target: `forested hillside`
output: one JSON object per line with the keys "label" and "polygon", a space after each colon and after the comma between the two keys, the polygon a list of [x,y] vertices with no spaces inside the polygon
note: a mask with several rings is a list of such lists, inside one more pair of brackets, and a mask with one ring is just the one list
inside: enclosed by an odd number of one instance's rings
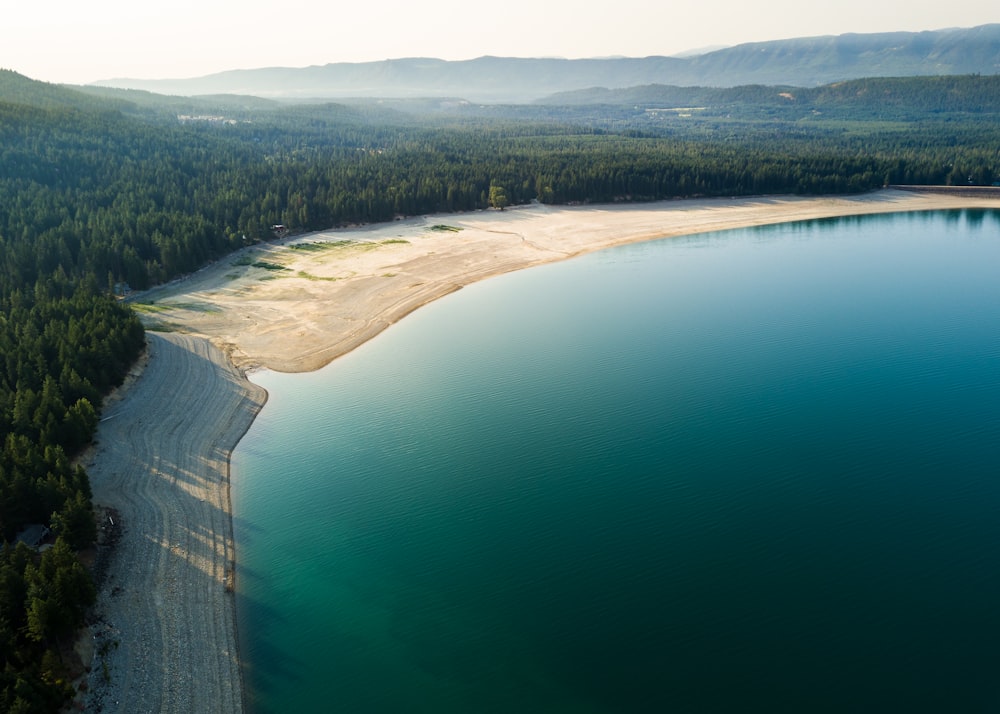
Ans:
{"label": "forested hillside", "polygon": [[[935,90],[928,80],[870,80],[845,90],[830,86],[801,97],[777,88],[737,88],[720,103],[697,106],[476,107],[464,104],[430,113],[425,105],[356,105],[288,106],[219,100],[213,115],[203,101],[197,116],[178,114],[175,98],[157,108],[153,96],[124,92],[107,100],[111,109],[102,109],[97,97],[61,90],[80,97],[76,106],[53,105],[49,84],[44,107],[12,103],[0,108],[0,231],[9,243],[5,259],[24,281],[69,264],[107,284],[123,281],[138,289],[188,271],[249,241],[267,238],[274,223],[300,231],[391,219],[398,215],[487,208],[491,184],[503,185],[510,201],[575,202],[663,199],[668,197],[860,191],[891,183],[993,182],[996,165],[992,142],[996,80],[978,92],[985,98],[970,116],[945,110],[955,87]],[[859,108],[853,98],[866,94],[875,98]],[[891,107],[895,113],[885,119],[871,114]]]}
{"label": "forested hillside", "polygon": [[[133,314],[113,300],[104,281],[98,281],[66,222],[81,216],[72,203],[88,180],[72,162],[48,163],[59,153],[60,143],[35,157],[31,155],[31,126],[36,122],[42,127],[56,116],[66,127],[74,124],[78,117],[59,109],[43,109],[0,103],[0,190],[4,196],[0,210],[0,388],[0,538],[0,712],[55,712],[69,694],[67,643],[79,627],[94,597],[94,585],[74,552],[87,547],[95,540],[96,529],[87,474],[69,461],[93,437],[103,394],[119,382],[144,345],[143,328]],[[45,525],[56,539],[41,556],[23,543],[14,544],[17,533],[30,524]],[[87,121],[79,123],[71,143],[86,147]],[[48,231],[62,224],[65,240],[58,250]],[[41,104],[47,104],[51,95],[44,91]],[[67,252],[69,244],[75,246],[75,258]],[[64,134],[62,147],[71,140]]]}
{"label": "forested hillside", "polygon": [[[873,80],[794,93],[784,88],[740,87],[727,96],[700,89],[699,106],[663,105],[659,88],[645,89],[655,104],[587,104],[575,106],[479,106],[461,102],[373,102],[296,106],[243,97],[167,98],[140,92],[104,90],[75,91],[0,71],[0,426],[0,535],[0,711],[52,711],[67,693],[63,642],[80,623],[94,591],[73,552],[95,538],[87,475],[69,465],[71,457],[91,439],[106,390],[119,383],[144,344],[141,324],[113,295],[127,285],[138,290],[196,269],[249,242],[271,239],[275,223],[295,232],[437,212],[485,209],[502,194],[511,203],[644,201],[677,197],[861,192],[890,183],[989,184],[1000,178],[995,129],[997,109],[995,78]],[[12,542],[24,526],[35,523],[49,526],[59,539],[44,555]]]}
{"label": "forested hillside", "polygon": [[753,118],[759,119],[765,116],[786,121],[839,119],[881,121],[924,121],[945,118],[949,121],[973,120],[977,117],[995,117],[1000,111],[1000,75],[956,75],[929,77],[868,78],[841,82],[812,88],[754,85],[731,88],[647,85],[615,90],[596,88],[554,95],[537,102],[539,106],[575,107],[599,106],[628,108],[635,116],[644,111],[677,107],[699,112],[701,116]]}

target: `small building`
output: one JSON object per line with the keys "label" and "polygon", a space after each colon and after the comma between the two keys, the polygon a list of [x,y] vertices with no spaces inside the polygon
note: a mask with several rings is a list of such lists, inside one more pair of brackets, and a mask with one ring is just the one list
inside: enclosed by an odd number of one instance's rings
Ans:
{"label": "small building", "polygon": [[32,524],[27,526],[15,536],[15,543],[23,543],[32,549],[39,550],[44,541],[50,534],[49,528],[41,524]]}

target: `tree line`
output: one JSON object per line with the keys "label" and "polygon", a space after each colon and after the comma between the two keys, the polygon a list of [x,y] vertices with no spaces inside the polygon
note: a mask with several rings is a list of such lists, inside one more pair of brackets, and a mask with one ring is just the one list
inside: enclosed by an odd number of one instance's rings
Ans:
{"label": "tree line", "polygon": [[28,282],[61,266],[140,289],[173,278],[252,241],[268,238],[272,224],[304,231],[390,220],[398,216],[488,208],[490,185],[502,185],[511,204],[536,200],[546,203],[641,201],[680,197],[862,192],[890,183],[994,182],[999,175],[990,125],[920,127],[858,132],[857,127],[803,127],[796,124],[702,124],[687,131],[663,126],[614,134],[566,126],[561,134],[527,131],[506,120],[486,132],[479,123],[445,129],[414,125],[396,130],[326,122],[324,132],[289,118],[285,129],[277,119],[234,126],[159,127],[115,115],[8,106],[0,108],[0,224],[6,273]]}
{"label": "tree line", "polygon": [[[68,678],[67,646],[95,597],[94,584],[75,553],[94,543],[96,528],[87,473],[70,462],[93,437],[103,394],[118,383],[144,346],[143,328],[136,317],[92,281],[74,281],[60,272],[40,279],[29,289],[11,289],[0,300],[0,489],[0,712],[52,712],[71,694]],[[51,548],[40,555],[14,538],[28,524],[45,524],[56,538]]]}

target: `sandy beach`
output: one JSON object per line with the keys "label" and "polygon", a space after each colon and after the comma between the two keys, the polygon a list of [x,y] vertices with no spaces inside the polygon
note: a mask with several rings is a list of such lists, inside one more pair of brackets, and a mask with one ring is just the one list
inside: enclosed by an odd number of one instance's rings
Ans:
{"label": "sandy beach", "polygon": [[362,228],[321,232],[249,248],[202,270],[186,279],[145,293],[134,301],[148,326],[204,336],[225,351],[239,368],[266,368],[288,372],[313,371],[359,345],[421,305],[484,278],[617,245],[657,238],[823,217],[976,206],[1000,207],[1000,198],[982,198],[882,190],[861,196],[814,198],[784,197],[671,201],[652,204],[573,207],[532,206],[410,219]]}
{"label": "sandy beach", "polygon": [[233,594],[228,591],[234,559],[228,466],[230,453],[263,404],[266,395],[243,377],[247,370],[311,371],[356,347],[422,305],[484,278],[627,243],[741,227],[837,216],[973,207],[1000,208],[1000,198],[887,190],[861,196],[812,198],[786,197],[676,201],[642,205],[559,207],[535,205],[504,210],[413,218],[382,225],[315,233],[247,248],[188,277],[131,298],[150,332],[148,363],[120,399],[106,407],[93,454],[86,463],[97,503],[118,511],[122,534],[100,593],[94,635],[118,643],[93,664],[91,709],[109,712],[234,712],[243,710]]}

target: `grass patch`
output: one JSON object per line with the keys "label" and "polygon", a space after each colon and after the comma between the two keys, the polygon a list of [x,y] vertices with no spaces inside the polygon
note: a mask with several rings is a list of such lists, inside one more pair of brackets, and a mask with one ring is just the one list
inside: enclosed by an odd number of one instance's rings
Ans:
{"label": "grass patch", "polygon": [[300,243],[293,244],[286,247],[292,250],[314,252],[321,252],[352,245],[357,242],[345,239],[336,241]]}
{"label": "grass patch", "polygon": [[336,277],[326,277],[313,275],[304,271],[300,271],[297,273],[297,277],[312,281],[319,281],[334,282],[340,279]]}
{"label": "grass patch", "polygon": [[352,249],[360,251],[367,251],[372,250],[386,243],[407,242],[401,239],[395,239],[379,242],[349,240],[345,240],[317,243],[306,243],[287,246],[289,249],[313,252],[328,252],[341,249],[347,250]]}
{"label": "grass patch", "polygon": [[177,309],[186,310],[194,312],[209,313],[220,313],[221,309],[213,305],[202,303],[177,303],[170,306]]}
{"label": "grass patch", "polygon": [[172,306],[157,305],[152,303],[132,303],[131,306],[136,312],[144,314],[154,314],[168,311],[172,309]]}
{"label": "grass patch", "polygon": [[464,229],[460,227],[443,224],[437,224],[430,227],[430,230],[434,231],[445,232],[459,232]]}
{"label": "grass patch", "polygon": [[193,302],[183,303],[155,304],[151,303],[134,303],[133,308],[139,313],[147,315],[153,315],[178,310],[186,310],[194,312],[209,313],[220,313],[221,309],[214,305],[205,303]]}
{"label": "grass patch", "polygon": [[168,321],[156,316],[146,314],[141,317],[142,325],[146,331],[167,333],[168,332],[183,332],[182,326],[177,323]]}
{"label": "grass patch", "polygon": [[393,239],[388,239],[381,242],[381,245],[402,244],[410,244],[410,241],[404,239],[398,238]]}
{"label": "grass patch", "polygon": [[233,261],[232,266],[249,266],[253,264],[254,258],[252,254],[246,254],[239,257]]}
{"label": "grass patch", "polygon": [[[332,247],[335,247],[335,244],[318,242],[308,242],[306,243],[299,243],[288,245],[287,248],[295,251],[320,252],[328,250]],[[348,241],[341,241],[337,243],[344,243]]]}
{"label": "grass patch", "polygon": [[262,261],[257,261],[252,264],[252,267],[259,268],[271,271],[284,271],[289,269],[284,266],[279,264]]}

